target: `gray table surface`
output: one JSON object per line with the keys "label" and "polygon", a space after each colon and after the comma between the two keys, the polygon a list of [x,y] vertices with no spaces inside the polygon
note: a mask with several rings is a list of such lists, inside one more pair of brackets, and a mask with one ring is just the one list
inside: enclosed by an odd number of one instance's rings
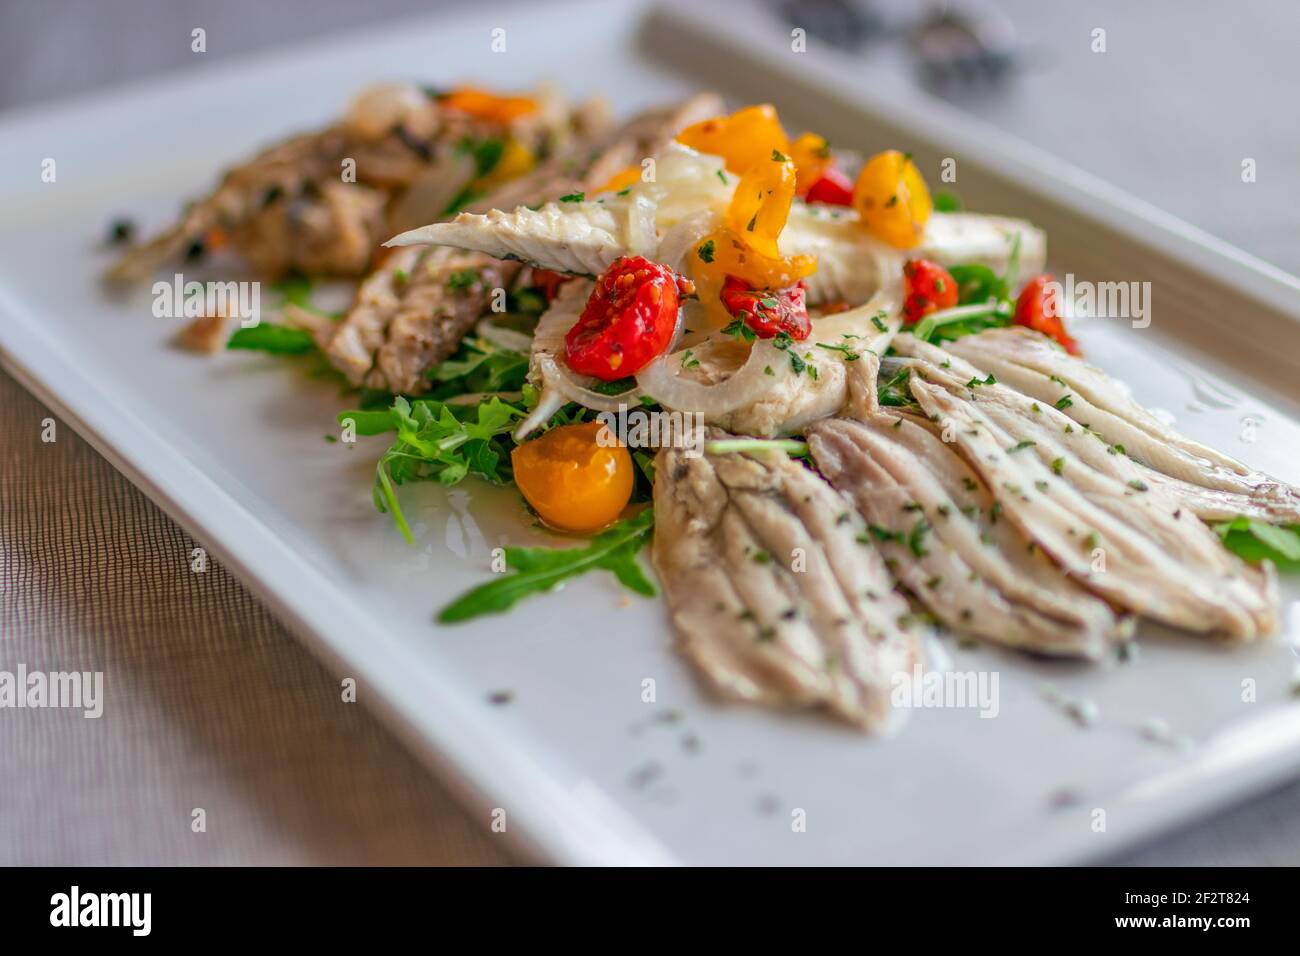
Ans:
{"label": "gray table surface", "polygon": [[[0,834],[61,832],[57,841],[0,839],[0,862],[497,863],[511,859],[480,821],[470,821],[374,718],[355,708],[340,716],[333,682],[233,580],[220,580],[225,595],[200,628],[184,632],[132,609],[147,637],[129,652],[149,656],[151,640],[166,645],[164,660],[182,672],[133,682],[120,706],[137,717],[97,729],[131,751],[140,773],[116,780],[112,806],[90,802],[78,781],[108,773],[88,754],[86,732],[71,722],[0,722],[0,780],[26,779],[26,799],[0,802]],[[1290,272],[1299,273],[1300,141],[1294,93],[1300,86],[1300,5],[1286,0],[1161,0],[1076,3],[996,0],[1018,31],[1030,66],[1017,80],[999,87],[970,84],[943,94],[973,114],[1104,178]],[[192,65],[188,32],[205,27],[212,61],[450,4],[418,0],[8,0],[0,6],[0,109],[33,105]],[[1300,857],[1300,783],[1295,783],[1112,861],[1118,864],[1237,865],[1294,864]],[[74,486],[56,508],[7,470],[3,490],[23,506],[0,509],[0,547],[28,554],[34,534],[46,550],[75,539],[80,509],[104,509],[100,485],[90,503]],[[68,656],[86,622],[59,610],[68,590],[56,579],[8,599],[50,619],[24,636],[28,657],[79,668]],[[157,837],[159,807],[191,808],[197,780],[226,808],[222,839],[182,846]],[[112,484],[112,503],[163,535],[184,536],[88,448],[72,440],[57,467]],[[0,375],[0,401],[8,416],[0,429],[0,461],[12,466],[33,449],[12,435],[45,412]],[[879,71],[915,75],[904,51],[880,45],[864,51],[860,83]],[[235,701],[245,710],[238,727],[214,728],[202,702]],[[138,543],[129,527],[114,529],[129,560]],[[1257,183],[1241,182],[1244,158],[1257,161]],[[1095,28],[1106,30],[1106,53],[1089,49]],[[238,672],[231,674],[223,651],[239,651]],[[96,647],[112,647],[114,633],[95,632]],[[912,4],[880,2],[887,12],[905,12]],[[10,575],[5,587],[32,587]]]}

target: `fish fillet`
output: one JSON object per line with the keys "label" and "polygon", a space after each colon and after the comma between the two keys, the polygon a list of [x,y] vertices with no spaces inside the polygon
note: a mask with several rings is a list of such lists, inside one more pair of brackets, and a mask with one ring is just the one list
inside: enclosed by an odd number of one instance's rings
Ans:
{"label": "fish fillet", "polygon": [[898,352],[912,360],[910,388],[925,414],[938,423],[944,436],[954,442],[996,497],[1005,515],[1082,585],[1116,605],[1190,631],[1214,633],[1246,641],[1269,632],[1276,627],[1277,599],[1271,568],[1253,569],[1222,547],[1213,532],[1161,490],[1146,485],[1133,462],[1055,408],[1014,391],[954,354],[902,334],[893,341]]}
{"label": "fish fillet", "polygon": [[868,522],[897,577],[949,628],[996,643],[1049,655],[1099,659],[1109,646],[1131,633],[1131,622],[1120,619],[1107,604],[1091,595],[1060,570],[1010,522],[1000,519],[993,494],[950,444],[944,443],[926,420],[882,412],[865,421],[831,419],[814,424],[806,434],[818,470],[853,503]]}
{"label": "fish fillet", "polygon": [[1157,419],[1131,398],[1127,387],[1093,367],[1053,346],[1048,339],[1024,329],[997,329],[960,339],[948,345],[949,350],[996,374],[999,380],[1038,400],[1060,406],[1064,414],[1126,449],[1128,455],[1145,466],[1147,482],[1165,487],[1187,507],[1205,520],[1225,520],[1242,514],[1272,522],[1300,522],[1300,494],[1291,486],[1251,469],[1212,448],[1184,437]]}
{"label": "fish fillet", "polygon": [[656,460],[654,561],[684,653],[718,691],[733,698],[775,706],[823,707],[851,723],[871,731],[887,729],[895,712],[889,699],[895,684],[920,664],[922,632],[853,511],[827,484],[781,452],[690,457],[682,449],[662,449]]}

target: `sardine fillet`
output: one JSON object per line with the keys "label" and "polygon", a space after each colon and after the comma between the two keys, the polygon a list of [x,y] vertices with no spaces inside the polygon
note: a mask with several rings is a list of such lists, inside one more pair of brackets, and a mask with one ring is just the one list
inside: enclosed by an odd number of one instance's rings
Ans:
{"label": "sardine fillet", "polygon": [[920,633],[910,621],[908,603],[893,591],[893,582],[850,507],[824,482],[782,453],[690,457],[684,450],[667,448],[656,458],[654,560],[683,650],[716,690],[733,698],[777,706],[821,706],[853,724],[872,731],[886,729],[894,712],[890,699],[893,686],[921,662]]}
{"label": "sardine fillet", "polygon": [[1149,470],[1146,479],[1170,491],[1182,504],[1206,520],[1224,520],[1242,514],[1273,522],[1300,522],[1300,492],[1282,482],[1252,470],[1220,452],[1178,434],[1129,397],[1128,388],[1101,371],[1054,347],[1046,338],[1023,329],[997,329],[966,337],[950,344],[949,350],[984,368],[1020,392],[1060,408],[1066,415],[1123,448]]}
{"label": "sardine fillet", "polygon": [[832,419],[814,424],[806,436],[820,472],[859,509],[896,574],[939,620],[954,630],[989,641],[1044,654],[1098,659],[1110,644],[1128,635],[1131,627],[1052,564],[1034,544],[1007,521],[999,519],[992,494],[951,445],[945,444],[924,420],[882,412],[864,421]]}
{"label": "sardine fillet", "polygon": [[996,496],[1006,516],[1085,587],[1117,605],[1186,630],[1215,633],[1250,640],[1275,628],[1278,601],[1271,575],[1251,568],[1221,547],[1212,532],[1165,495],[1136,481],[1133,464],[1054,408],[1017,393],[953,354],[905,335],[895,339],[895,349],[912,360],[911,390],[922,408],[954,443]]}

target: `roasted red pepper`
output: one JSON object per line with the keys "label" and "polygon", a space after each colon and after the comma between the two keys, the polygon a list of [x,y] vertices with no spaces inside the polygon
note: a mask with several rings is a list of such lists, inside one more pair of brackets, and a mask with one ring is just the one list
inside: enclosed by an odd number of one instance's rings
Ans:
{"label": "roasted red pepper", "polygon": [[947,270],[933,261],[924,259],[912,259],[904,264],[905,292],[903,314],[904,324],[914,324],[930,313],[958,305],[958,291],[957,284]]}
{"label": "roasted red pepper", "polygon": [[820,176],[809,188],[805,198],[807,202],[846,206],[851,206],[853,198],[853,181],[836,167],[830,166],[825,169]]}
{"label": "roasted red pepper", "polygon": [[745,323],[759,338],[770,339],[784,332],[796,341],[806,339],[811,331],[811,322],[806,305],[806,285],[803,281],[780,290],[754,290],[744,280],[734,276],[728,276],[721,292],[721,299],[728,312]]}
{"label": "roasted red pepper", "polygon": [[561,286],[566,282],[571,280],[574,276],[545,269],[533,268],[531,279],[531,285],[540,291],[548,303],[554,300]]}
{"label": "roasted red pepper", "polygon": [[599,279],[578,321],[566,336],[566,361],[573,371],[605,381],[613,381],[637,373],[668,348],[674,334],[681,296],[694,294],[694,284],[664,266],[638,256],[616,259]]}
{"label": "roasted red pepper", "polygon": [[1065,330],[1056,286],[1049,288],[1048,283],[1054,283],[1054,276],[1044,274],[1029,280],[1018,297],[1014,317],[1015,324],[1027,327],[1048,336],[1060,344],[1072,355],[1082,354],[1078,344]]}

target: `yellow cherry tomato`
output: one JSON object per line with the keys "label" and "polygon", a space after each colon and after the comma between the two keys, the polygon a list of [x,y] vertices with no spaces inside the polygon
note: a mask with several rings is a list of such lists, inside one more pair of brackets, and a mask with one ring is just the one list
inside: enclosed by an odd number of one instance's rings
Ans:
{"label": "yellow cherry tomato", "polygon": [[[630,499],[634,478],[632,459],[627,449],[617,444],[615,436],[599,421],[556,427],[538,438],[520,445],[513,450],[511,458],[516,483],[527,501],[548,525],[561,530],[582,533],[597,531],[616,520]],[[602,445],[602,432],[608,446]]]}
{"label": "yellow cherry tomato", "polygon": [[804,196],[813,183],[820,179],[833,162],[833,157],[827,139],[817,134],[804,132],[790,146],[790,156],[796,167],[797,173],[797,195]]}
{"label": "yellow cherry tomato", "polygon": [[633,185],[641,180],[642,168],[638,165],[632,165],[625,168],[614,175],[597,189],[592,190],[592,195],[610,192],[618,192]]}
{"label": "yellow cherry tomato", "polygon": [[787,156],[790,151],[789,141],[780,123],[775,107],[768,103],[744,108],[729,116],[712,118],[689,126],[676,137],[678,141],[700,152],[721,156],[728,170],[741,176],[759,161],[772,158],[773,150]]}
{"label": "yellow cherry tomato", "polygon": [[922,241],[925,225],[932,211],[932,202],[927,186],[909,155],[890,150],[871,157],[863,167],[854,186],[853,203],[861,221],[872,235],[897,248],[913,248]]}
{"label": "yellow cherry tomato", "polygon": [[529,97],[517,96],[501,96],[479,88],[467,86],[458,88],[443,96],[438,100],[442,107],[464,113],[486,122],[508,123],[520,117],[535,112],[538,107],[536,100]]}

